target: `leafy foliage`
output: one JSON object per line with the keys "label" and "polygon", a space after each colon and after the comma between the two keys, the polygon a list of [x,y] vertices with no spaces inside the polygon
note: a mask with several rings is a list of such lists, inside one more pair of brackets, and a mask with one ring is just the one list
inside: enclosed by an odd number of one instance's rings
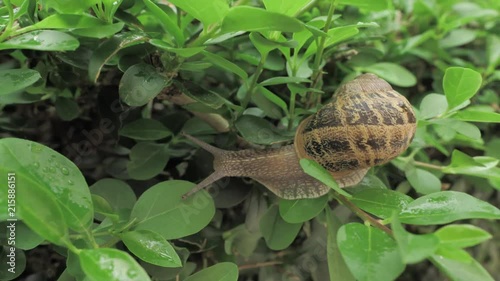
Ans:
{"label": "leafy foliage", "polygon": [[[498,245],[489,240],[498,234],[500,175],[499,99],[500,71],[500,2],[493,0],[472,1],[384,0],[207,1],[201,0],[95,0],[73,1],[47,0],[0,0],[0,179],[0,224],[8,237],[10,219],[16,218],[16,241],[0,238],[0,280],[12,280],[30,275],[28,262],[29,250],[49,243],[66,261],[65,267],[57,269],[59,280],[281,280],[286,275],[291,280],[413,280],[432,279],[469,280],[499,280]],[[316,199],[284,200],[273,196],[258,184],[225,179],[208,191],[201,191],[186,199],[181,197],[210,172],[210,157],[196,150],[180,133],[185,132],[216,143],[219,147],[283,145],[292,140],[299,122],[319,109],[341,84],[366,71],[380,76],[411,101],[418,116],[418,130],[409,150],[386,166],[372,168],[359,185],[341,190],[329,174],[313,160],[301,159],[303,170],[332,188],[331,193]],[[9,272],[9,252],[16,254],[16,273]]]}

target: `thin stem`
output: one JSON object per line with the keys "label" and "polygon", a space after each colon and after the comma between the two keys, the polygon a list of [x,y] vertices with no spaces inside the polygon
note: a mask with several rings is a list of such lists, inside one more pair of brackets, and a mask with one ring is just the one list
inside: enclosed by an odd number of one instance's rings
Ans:
{"label": "thin stem", "polygon": [[[317,52],[315,56],[314,67],[314,72],[312,76],[312,80],[313,82],[311,86],[313,88],[317,88],[322,76],[322,71],[320,68],[321,62],[323,58],[323,55],[325,47],[326,37],[322,36],[317,43]],[[323,29],[324,32],[327,33],[331,26],[332,20],[336,5],[335,0],[332,0],[328,13],[324,28]],[[314,100],[314,93],[310,91],[309,96],[309,100],[308,105],[309,107]]]}
{"label": "thin stem", "polygon": [[14,15],[13,8],[10,2],[10,0],[5,0],[3,1],[7,8],[9,16],[9,20],[6,27],[5,28],[4,32],[0,35],[0,42],[1,42],[7,38],[10,35],[14,20]]}
{"label": "thin stem", "polygon": [[193,41],[188,44],[187,43],[187,47],[195,47],[202,46],[209,38],[210,40],[219,28],[219,26],[217,25],[212,25],[208,27],[207,27],[206,31],[205,28],[198,37]]}
{"label": "thin stem", "polygon": [[413,161],[413,164],[416,166],[418,166],[433,169],[442,171],[444,167],[442,166],[431,164],[423,162],[417,161]]}
{"label": "thin stem", "polygon": [[257,84],[258,79],[263,70],[265,62],[267,58],[267,54],[264,55],[263,54],[256,69],[249,86],[248,87],[246,94],[241,104],[244,109],[247,108],[248,105],[250,101],[254,91]]}
{"label": "thin stem", "polygon": [[290,100],[289,117],[288,130],[290,130],[292,129],[295,116],[295,112],[296,94],[298,94],[294,91],[291,92]]}
{"label": "thin stem", "polygon": [[298,17],[304,13],[305,12],[309,10],[317,4],[318,0],[315,0],[310,2],[295,14],[294,17]]}
{"label": "thin stem", "polygon": [[242,265],[237,268],[240,270],[251,269],[264,267],[278,265],[283,263],[279,261],[271,261],[269,262],[263,262],[259,263]]}
{"label": "thin stem", "polygon": [[393,235],[392,230],[390,229],[379,221],[371,216],[367,213],[362,210],[350,201],[344,196],[336,192],[335,193],[335,198],[344,205],[352,211],[359,217],[365,221],[369,222],[371,225],[385,232],[390,236],[392,237]]}

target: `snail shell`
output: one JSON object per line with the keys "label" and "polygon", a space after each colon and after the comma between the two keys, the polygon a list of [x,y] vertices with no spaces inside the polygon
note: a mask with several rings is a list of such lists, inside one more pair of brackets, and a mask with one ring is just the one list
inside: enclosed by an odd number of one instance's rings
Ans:
{"label": "snail shell", "polygon": [[197,185],[187,196],[223,177],[230,176],[249,177],[261,183],[278,196],[287,199],[314,198],[326,194],[330,188],[303,172],[298,161],[302,158],[313,159],[329,171],[336,180],[340,187],[352,186],[360,182],[370,167],[386,163],[406,150],[411,142],[416,130],[416,119],[411,105],[406,98],[397,92],[385,81],[372,74],[364,74],[340,87],[332,100],[313,115],[302,121],[295,134],[294,144],[275,149],[229,151],[221,150],[190,136],[188,138],[214,155],[214,173]]}
{"label": "snail shell", "polygon": [[413,138],[416,128],[416,119],[411,105],[406,98],[397,92],[385,81],[372,74],[363,74],[342,86],[332,100],[316,113],[303,121],[299,126],[295,135],[294,145],[299,158],[313,159],[326,168],[341,185],[346,186],[356,184],[348,182],[342,183],[340,179],[357,170],[364,170],[366,174],[366,168],[386,163],[406,150]]}

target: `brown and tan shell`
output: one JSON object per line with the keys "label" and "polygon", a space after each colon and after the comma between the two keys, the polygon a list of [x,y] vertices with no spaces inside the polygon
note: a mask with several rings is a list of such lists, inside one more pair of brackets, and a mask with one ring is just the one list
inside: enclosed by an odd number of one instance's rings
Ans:
{"label": "brown and tan shell", "polygon": [[186,137],[214,155],[214,172],[184,196],[188,196],[223,177],[249,177],[261,183],[279,197],[288,199],[315,198],[328,193],[330,188],[305,173],[299,165],[300,158],[314,159],[329,171],[341,187],[351,186],[360,182],[370,167],[386,163],[407,149],[414,135],[416,128],[416,119],[411,106],[405,97],[394,91],[388,83],[372,74],[364,74],[339,88],[332,101],[319,110],[316,114],[302,121],[296,133],[294,145],[264,150],[251,149],[236,151],[228,151],[219,149],[188,135]]}
{"label": "brown and tan shell", "polygon": [[[364,174],[367,168],[386,163],[406,150],[413,138],[416,128],[416,119],[411,105],[406,98],[397,92],[385,81],[372,74],[364,74],[340,87],[333,99],[316,113],[303,121],[296,132],[294,145],[299,157],[313,159],[324,167],[337,179],[341,179],[348,176],[352,172],[361,170]],[[342,180],[337,180],[342,185]]]}

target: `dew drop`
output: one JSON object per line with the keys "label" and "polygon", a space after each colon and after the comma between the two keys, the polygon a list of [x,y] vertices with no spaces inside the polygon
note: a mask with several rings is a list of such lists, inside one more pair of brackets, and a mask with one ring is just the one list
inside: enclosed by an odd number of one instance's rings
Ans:
{"label": "dew drop", "polygon": [[138,274],[136,270],[131,269],[127,271],[127,273],[128,277],[132,278],[132,279],[136,277],[137,277]]}
{"label": "dew drop", "polygon": [[69,185],[73,185],[75,183],[71,180],[69,180],[67,181]]}
{"label": "dew drop", "polygon": [[49,167],[49,169],[48,169],[50,173],[55,173],[56,171],[55,167]]}
{"label": "dew drop", "polygon": [[34,168],[38,169],[40,166],[41,165],[37,162],[34,162],[33,165]]}
{"label": "dew drop", "polygon": [[61,173],[64,175],[69,175],[69,172],[67,168],[63,167],[61,169]]}
{"label": "dew drop", "polygon": [[40,145],[36,144],[32,144],[31,147],[31,151],[35,153],[40,153],[42,151],[42,147]]}
{"label": "dew drop", "polygon": [[46,173],[50,170],[46,167],[45,167],[41,170]]}

